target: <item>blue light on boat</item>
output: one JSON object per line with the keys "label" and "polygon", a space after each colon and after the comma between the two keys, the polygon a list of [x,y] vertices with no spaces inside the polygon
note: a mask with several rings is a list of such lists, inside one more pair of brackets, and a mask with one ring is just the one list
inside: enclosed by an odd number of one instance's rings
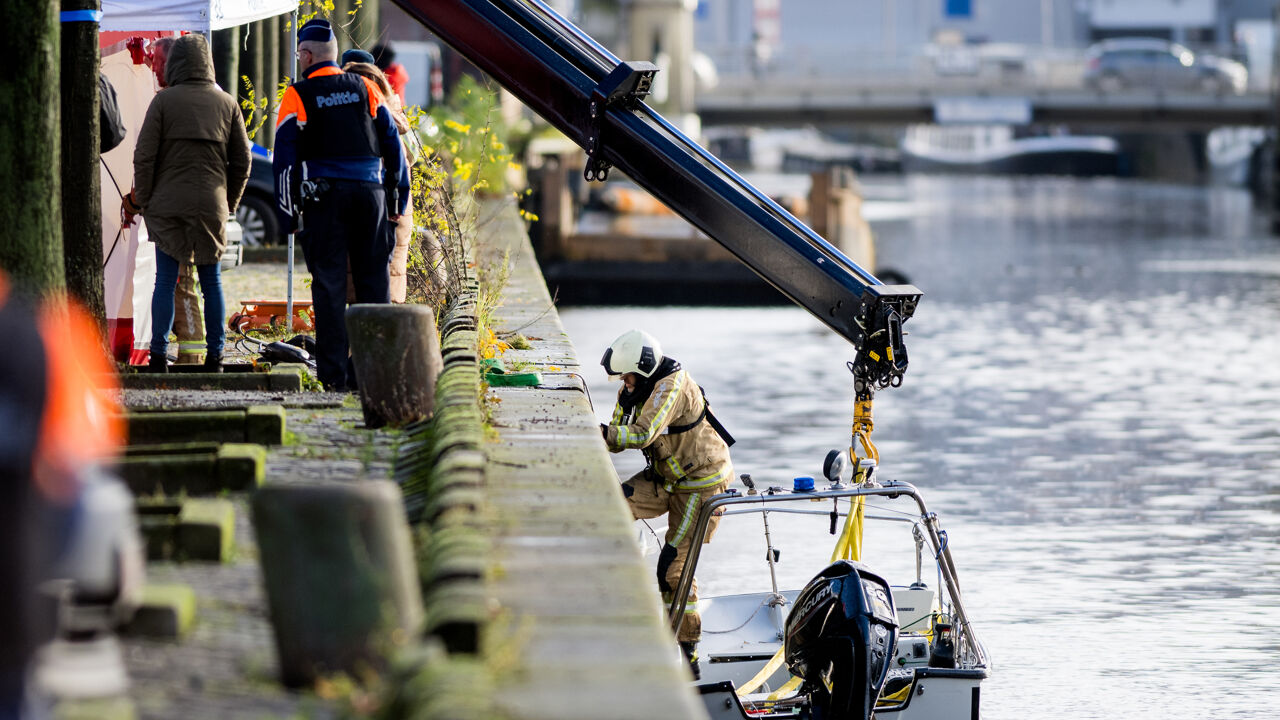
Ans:
{"label": "blue light on boat", "polygon": [[794,478],[793,483],[793,492],[813,492],[815,484],[813,477],[803,476]]}

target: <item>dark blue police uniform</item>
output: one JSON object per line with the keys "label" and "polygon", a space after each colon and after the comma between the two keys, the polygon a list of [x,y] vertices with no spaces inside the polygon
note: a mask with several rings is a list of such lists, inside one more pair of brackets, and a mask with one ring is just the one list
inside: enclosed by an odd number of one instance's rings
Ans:
{"label": "dark blue police uniform", "polygon": [[[334,62],[321,62],[307,68],[301,80],[288,88],[280,104],[273,161],[279,215],[286,227],[296,231],[312,278],[312,297],[316,323],[317,373],[326,389],[353,389],[356,381],[349,358],[345,320],[348,262],[357,303],[389,303],[389,264],[393,245],[388,216],[403,214],[408,197],[397,189],[404,165],[398,132],[375,86],[362,76],[343,72]],[[313,21],[299,30],[299,40],[323,40],[332,33],[326,21]]]}

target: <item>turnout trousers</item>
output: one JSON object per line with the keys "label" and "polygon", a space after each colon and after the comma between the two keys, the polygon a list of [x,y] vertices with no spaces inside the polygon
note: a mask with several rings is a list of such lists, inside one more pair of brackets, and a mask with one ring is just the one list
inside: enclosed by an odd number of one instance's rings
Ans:
{"label": "turnout trousers", "polygon": [[[652,480],[648,470],[638,473],[623,483],[623,492],[635,519],[651,519],[666,514],[668,523],[664,547],[660,553],[656,570],[657,580],[665,608],[669,606],[687,559],[701,506],[706,499],[727,489],[727,480],[711,488],[692,492],[671,492],[666,490],[661,480]],[[678,642],[699,642],[701,635],[701,619],[697,606],[698,594],[696,577],[689,589],[687,604],[677,634]],[[718,527],[720,516],[711,517],[705,541],[709,543]],[[732,477],[731,471],[725,477]]]}
{"label": "turnout trousers", "polygon": [[356,380],[348,355],[348,343],[344,317],[347,300],[347,270],[349,262],[356,303],[389,303],[389,265],[392,247],[388,237],[384,190],[376,183],[326,178],[328,189],[319,199],[305,202],[303,209],[304,229],[298,236],[312,281],[312,298],[316,329],[317,376],[326,389],[346,390],[355,388]]}
{"label": "turnout trousers", "polygon": [[195,265],[183,262],[180,266],[175,297],[175,310],[173,330],[178,342],[178,355],[177,364],[199,364],[203,362],[206,349],[205,342],[205,329],[197,291]]}

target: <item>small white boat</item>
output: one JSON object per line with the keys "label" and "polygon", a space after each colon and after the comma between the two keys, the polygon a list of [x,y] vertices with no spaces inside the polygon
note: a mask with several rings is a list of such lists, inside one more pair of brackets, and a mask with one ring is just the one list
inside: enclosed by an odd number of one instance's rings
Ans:
{"label": "small white boat", "polygon": [[[734,490],[708,500],[700,512],[695,539],[705,536],[712,513],[722,512],[722,534],[730,523],[753,522],[764,531],[769,591],[700,598],[703,635],[699,648],[701,678],[697,684],[711,718],[785,718],[842,719],[951,720],[979,717],[981,683],[990,671],[988,656],[966,613],[945,532],[914,486],[899,482],[877,483],[873,460],[860,459],[852,481],[841,481],[844,455],[834,450],[826,462],[827,486],[813,489],[811,479],[790,490],[775,487],[756,489],[746,475],[747,495]],[[863,561],[835,560],[802,588],[779,589],[775,564],[780,557],[774,540],[781,518],[794,527],[798,515],[817,532],[841,530],[836,549]],[[703,545],[695,541],[670,610],[670,618],[682,618],[686,597]],[[907,577],[887,577],[873,568],[880,566],[906,572]],[[863,526],[869,539],[863,558]],[[897,537],[899,547],[888,547],[889,539]]]}
{"label": "small white boat", "polygon": [[1051,135],[1018,137],[1011,126],[1004,125],[915,125],[908,127],[901,143],[903,170],[909,172],[960,172],[1009,174],[1091,176],[1120,174],[1122,167],[1120,148],[1114,139],[1104,136]]}

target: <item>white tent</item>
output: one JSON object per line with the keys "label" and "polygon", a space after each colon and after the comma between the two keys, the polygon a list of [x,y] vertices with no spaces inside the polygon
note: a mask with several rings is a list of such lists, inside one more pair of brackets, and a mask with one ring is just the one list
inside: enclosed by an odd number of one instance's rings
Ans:
{"label": "white tent", "polygon": [[299,0],[102,0],[103,15],[100,25],[102,31],[169,31],[182,30],[202,33],[236,26],[294,11],[298,8]]}
{"label": "white tent", "polygon": [[112,348],[121,355],[131,346],[130,361],[144,363],[150,335],[150,303],[155,275],[155,248],[147,243],[145,220],[122,228],[119,213],[120,197],[133,186],[132,156],[143,117],[157,89],[152,71],[132,58],[125,41],[131,32],[150,37],[182,31],[205,33],[295,11],[299,0],[103,0],[101,21],[102,71],[115,87],[126,130],[126,139],[117,147],[102,156],[103,245],[106,305]]}

